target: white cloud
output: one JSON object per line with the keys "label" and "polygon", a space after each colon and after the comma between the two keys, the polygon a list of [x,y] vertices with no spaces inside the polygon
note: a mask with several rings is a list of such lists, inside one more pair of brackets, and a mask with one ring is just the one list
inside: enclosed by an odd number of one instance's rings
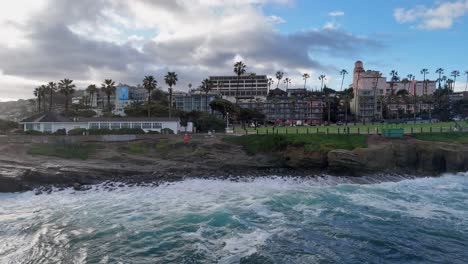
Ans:
{"label": "white cloud", "polygon": [[346,14],[342,11],[331,11],[333,12],[329,12],[328,15],[334,17],[343,16]]}
{"label": "white cloud", "polygon": [[269,16],[270,21],[274,24],[282,24],[286,23],[286,20],[285,20],[281,17],[280,16],[272,15],[273,16]]}
{"label": "white cloud", "polygon": [[440,2],[434,6],[429,8],[421,5],[409,9],[401,8],[394,9],[394,16],[397,22],[402,23],[415,23],[416,28],[428,30],[447,29],[451,28],[456,20],[468,13],[468,0],[458,0],[460,1]]}
{"label": "white cloud", "polygon": [[334,22],[329,22],[325,23],[325,26],[324,24],[323,29],[333,30],[338,28],[339,27],[339,23],[338,25],[337,23],[333,21]]}

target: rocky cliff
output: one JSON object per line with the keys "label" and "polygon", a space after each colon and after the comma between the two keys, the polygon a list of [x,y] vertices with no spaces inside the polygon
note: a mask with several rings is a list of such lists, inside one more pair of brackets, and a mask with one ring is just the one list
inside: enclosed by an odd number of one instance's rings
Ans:
{"label": "rocky cliff", "polygon": [[[468,145],[447,143],[418,141],[414,139],[388,140],[372,136],[368,141],[367,147],[350,150],[337,149],[324,152],[308,152],[301,146],[288,146],[282,151],[252,155],[248,155],[241,146],[228,144],[219,139],[209,139],[195,143],[176,143],[169,149],[163,152],[156,151],[143,154],[133,154],[122,151],[122,145],[132,143],[109,143],[89,160],[70,160],[44,156],[35,156],[28,154],[29,144],[7,144],[0,146],[0,192],[24,191],[40,186],[78,186],[112,181],[136,183],[147,182],[175,181],[187,177],[234,177],[268,175],[302,175],[307,176],[326,173],[335,175],[358,176],[379,173],[389,173],[423,175],[436,175],[446,172],[461,172],[468,171]],[[150,141],[144,141],[137,144],[154,144]]]}

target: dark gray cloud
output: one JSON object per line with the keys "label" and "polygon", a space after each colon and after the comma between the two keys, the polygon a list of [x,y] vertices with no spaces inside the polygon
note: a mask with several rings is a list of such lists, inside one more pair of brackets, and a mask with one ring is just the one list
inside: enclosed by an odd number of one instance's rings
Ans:
{"label": "dark gray cloud", "polygon": [[[112,78],[121,83],[139,83],[144,75],[155,74],[161,82],[163,74],[169,70],[179,72],[180,86],[185,88],[190,81],[195,86],[204,78],[211,74],[232,74],[232,63],[237,56],[241,56],[249,66],[249,71],[256,71],[263,74],[271,74],[280,69],[288,69],[293,72],[297,69],[311,69],[325,71],[333,69],[314,58],[314,53],[346,58],[353,57],[364,49],[379,49],[383,46],[377,41],[355,36],[340,30],[312,30],[286,34],[282,34],[274,30],[273,26],[257,25],[249,25],[243,30],[233,31],[229,28],[221,28],[210,34],[200,34],[196,33],[180,36],[175,34],[173,38],[151,40],[146,38],[139,49],[128,42],[98,40],[75,32],[69,27],[83,22],[89,27],[98,29],[109,10],[123,10],[120,14],[130,14],[124,9],[129,3],[125,1],[113,0],[83,0],[79,1],[53,0],[47,9],[31,17],[25,25],[20,25],[26,33],[27,45],[12,47],[0,46],[0,69],[6,75],[16,76],[26,79],[42,81],[57,80],[67,77],[78,80],[93,80],[98,81],[104,78]],[[172,19],[184,20],[189,24],[194,17],[189,7],[190,3],[182,1],[161,1],[140,0],[152,8],[173,14]],[[158,32],[163,30],[156,25],[153,31]]]}

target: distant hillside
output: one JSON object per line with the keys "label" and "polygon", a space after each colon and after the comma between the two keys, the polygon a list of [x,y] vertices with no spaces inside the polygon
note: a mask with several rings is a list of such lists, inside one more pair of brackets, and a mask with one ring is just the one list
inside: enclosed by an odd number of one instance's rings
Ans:
{"label": "distant hillside", "polygon": [[17,100],[19,101],[0,102],[0,119],[12,121],[20,121],[25,118],[33,114],[34,112],[34,107],[36,107],[27,100]]}

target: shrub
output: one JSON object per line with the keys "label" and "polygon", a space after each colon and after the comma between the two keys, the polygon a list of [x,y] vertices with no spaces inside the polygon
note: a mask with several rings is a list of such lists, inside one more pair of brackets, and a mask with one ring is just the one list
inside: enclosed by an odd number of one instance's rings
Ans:
{"label": "shrub", "polygon": [[148,134],[162,134],[158,131],[153,131],[151,130],[146,133]]}
{"label": "shrub", "polygon": [[55,132],[51,134],[54,135],[58,135],[62,136],[67,134],[67,133],[65,129],[59,129]]}
{"label": "shrub", "polygon": [[34,130],[27,130],[29,131],[25,131],[24,134],[27,135],[45,135],[43,132]]}
{"label": "shrub", "polygon": [[174,131],[173,130],[168,128],[165,128],[161,130],[161,134],[174,134]]}
{"label": "shrub", "polygon": [[86,133],[87,131],[87,129],[83,128],[76,128],[68,131],[68,135],[82,135]]}
{"label": "shrub", "polygon": [[195,125],[199,131],[206,132],[211,130],[220,131],[224,131],[225,127],[225,125],[224,121],[215,117],[211,115],[205,114],[203,114],[200,118],[195,121]]}

